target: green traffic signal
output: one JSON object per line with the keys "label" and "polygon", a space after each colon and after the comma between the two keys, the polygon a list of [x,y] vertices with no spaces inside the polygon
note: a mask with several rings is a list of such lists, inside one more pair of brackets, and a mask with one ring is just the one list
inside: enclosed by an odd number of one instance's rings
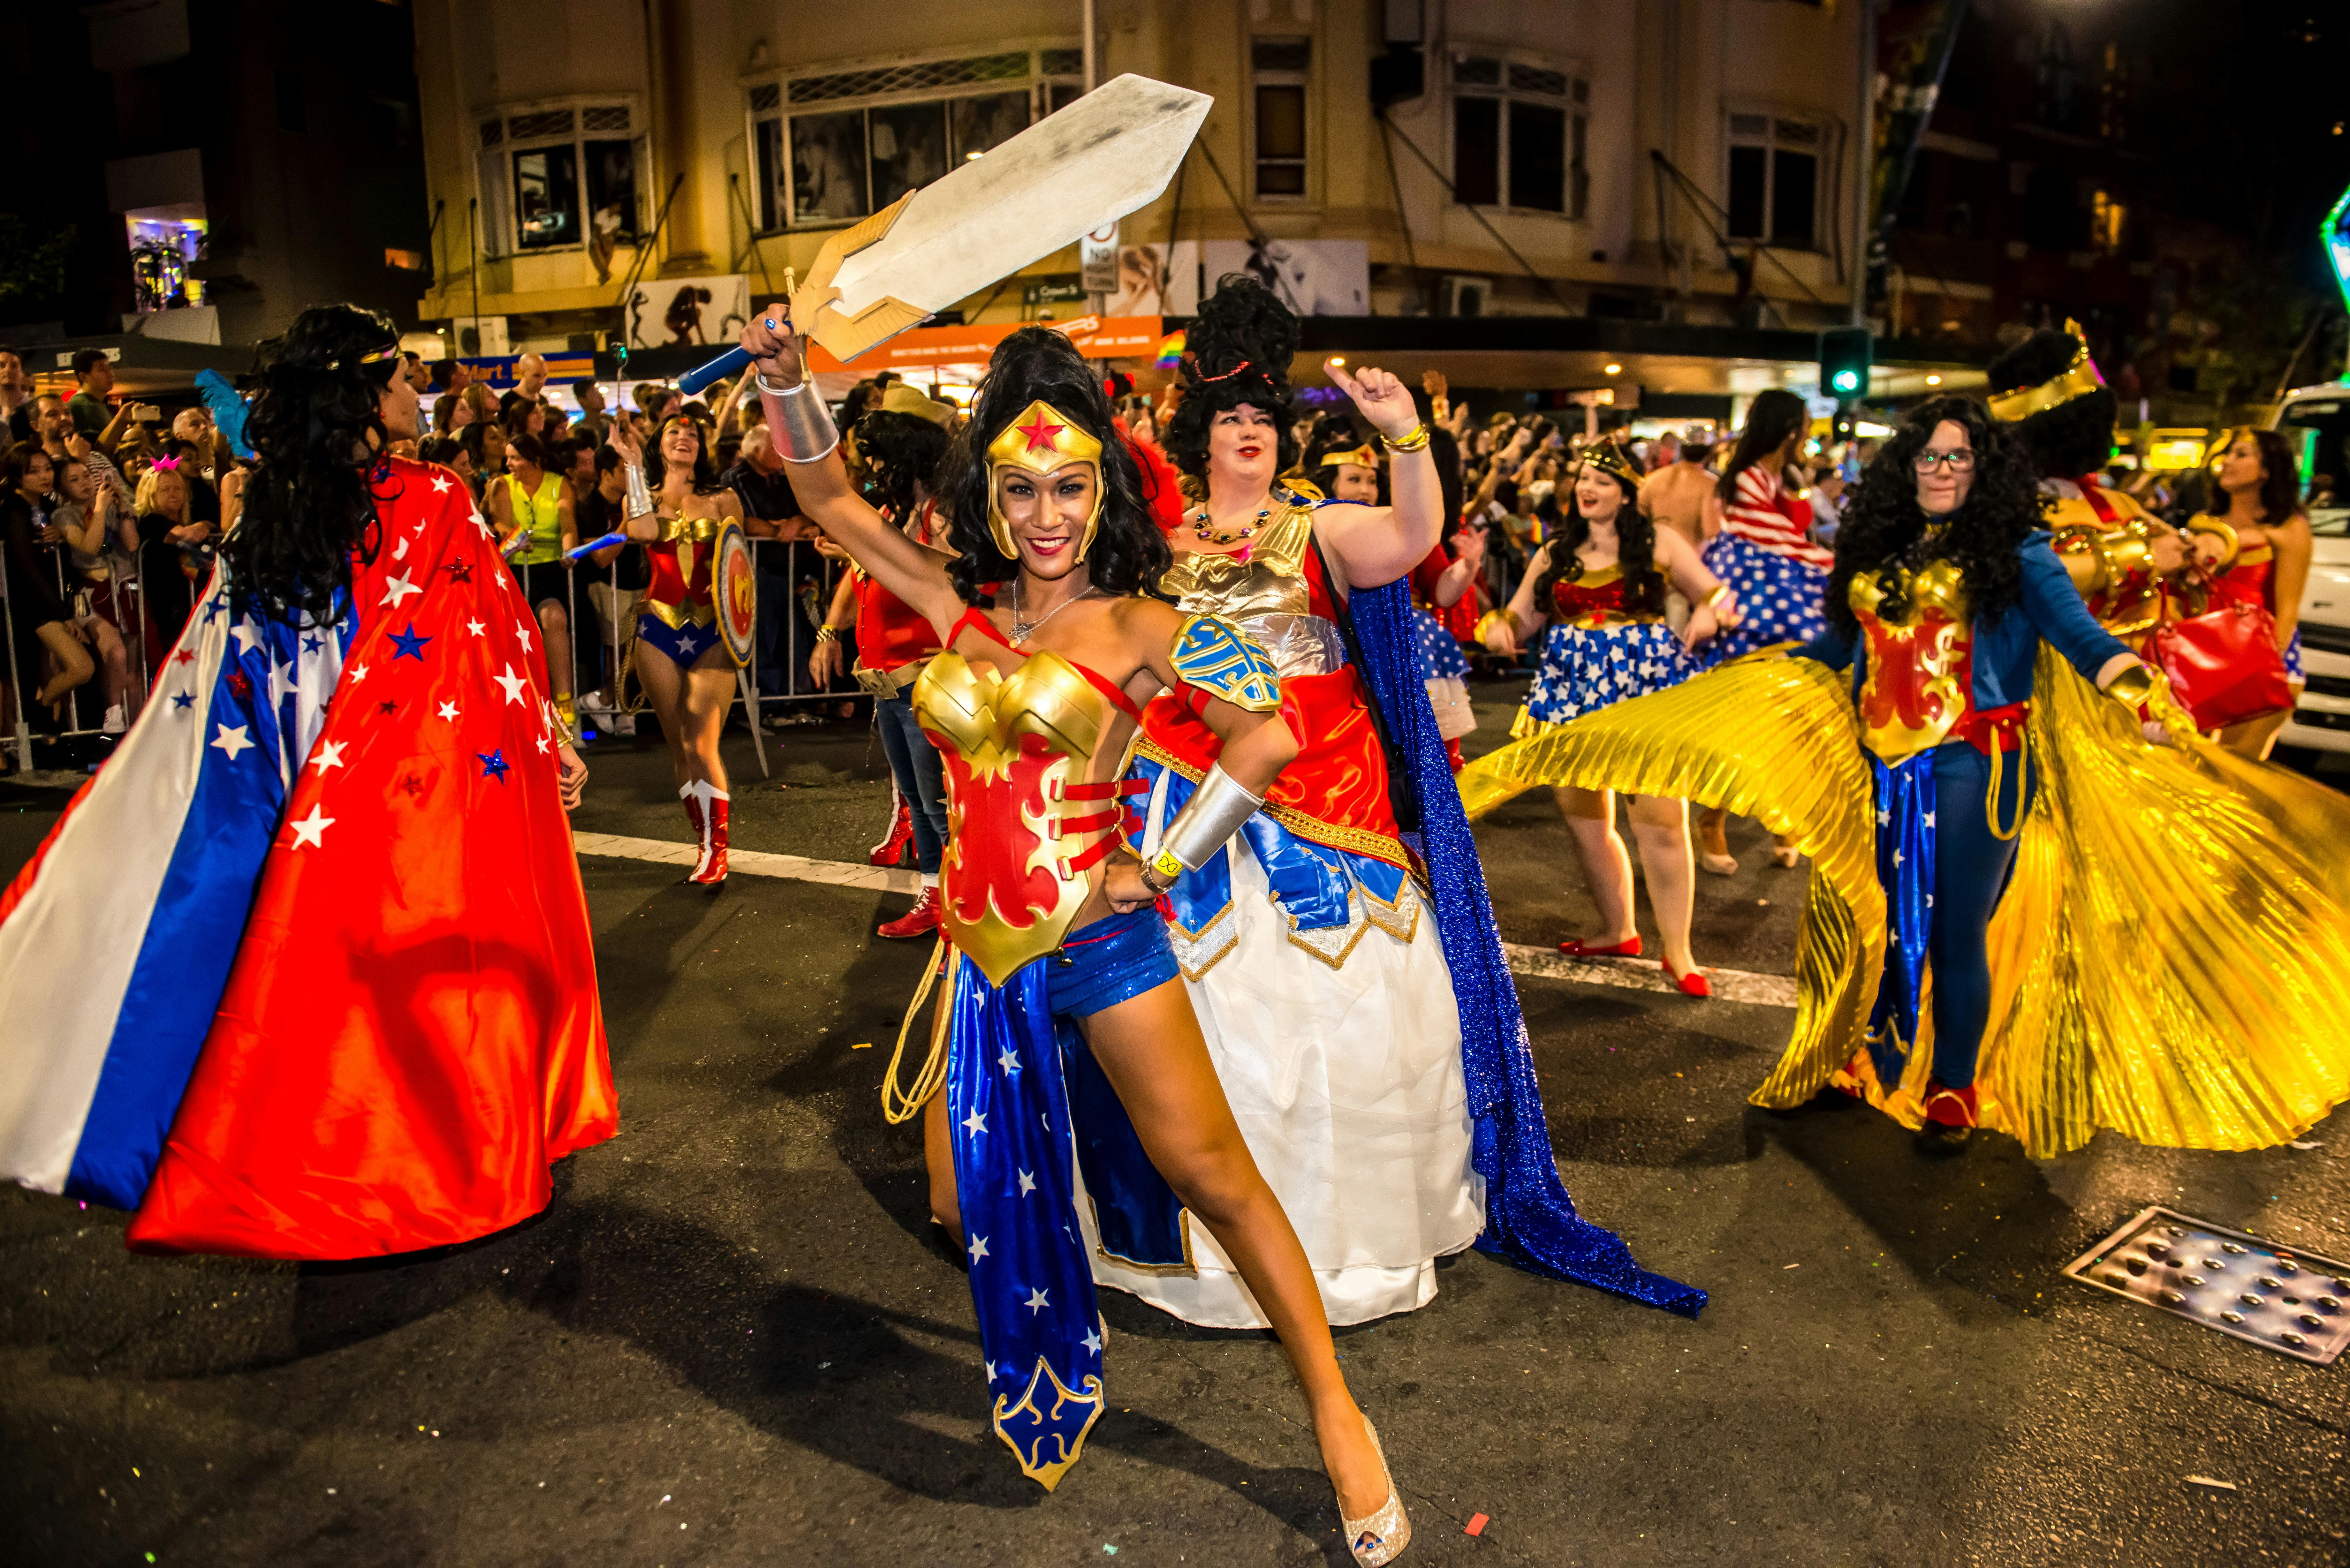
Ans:
{"label": "green traffic signal", "polygon": [[1866,392],[1873,353],[1873,334],[1866,326],[1827,328],[1819,333],[1817,350],[1823,387],[1840,400],[1856,398]]}

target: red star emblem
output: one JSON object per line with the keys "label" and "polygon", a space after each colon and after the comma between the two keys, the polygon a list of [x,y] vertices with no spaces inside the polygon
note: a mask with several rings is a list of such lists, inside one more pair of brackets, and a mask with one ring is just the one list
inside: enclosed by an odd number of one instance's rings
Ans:
{"label": "red star emblem", "polygon": [[195,659],[195,656],[192,650],[183,649],[172,655],[172,661],[184,665],[192,663]]}
{"label": "red star emblem", "polygon": [[1051,452],[1056,447],[1058,436],[1066,426],[1048,421],[1041,411],[1033,417],[1031,423],[1015,427],[1016,431],[1027,441],[1027,454],[1033,455],[1040,452]]}

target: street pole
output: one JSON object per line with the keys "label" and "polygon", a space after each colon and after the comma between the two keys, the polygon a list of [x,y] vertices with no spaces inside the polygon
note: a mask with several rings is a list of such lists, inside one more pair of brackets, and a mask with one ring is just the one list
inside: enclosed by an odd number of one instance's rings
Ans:
{"label": "street pole", "polygon": [[1084,92],[1090,93],[1098,84],[1098,68],[1096,0],[1082,0]]}
{"label": "street pole", "polygon": [[1867,285],[1870,268],[1868,247],[1873,234],[1869,211],[1877,56],[1876,0],[1859,0],[1859,42],[1856,118],[1853,137],[1854,200],[1850,271],[1849,325],[1867,325]]}

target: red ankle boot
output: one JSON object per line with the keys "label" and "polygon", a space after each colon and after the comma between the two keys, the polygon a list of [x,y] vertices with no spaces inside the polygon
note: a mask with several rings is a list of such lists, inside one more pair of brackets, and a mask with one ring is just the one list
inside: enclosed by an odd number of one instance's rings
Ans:
{"label": "red ankle boot", "polygon": [[891,828],[883,840],[868,851],[868,864],[879,867],[894,867],[899,863],[913,836],[910,805],[901,796],[897,796]]}
{"label": "red ankle boot", "polygon": [[877,934],[884,938],[909,939],[932,936],[940,925],[941,901],[938,889],[935,885],[924,887],[912,909],[900,919],[884,923],[877,929]]}

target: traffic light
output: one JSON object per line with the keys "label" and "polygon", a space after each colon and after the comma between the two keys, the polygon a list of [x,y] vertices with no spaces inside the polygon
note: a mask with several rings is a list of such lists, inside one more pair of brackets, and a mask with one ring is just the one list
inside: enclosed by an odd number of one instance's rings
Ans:
{"label": "traffic light", "polygon": [[1832,418],[1830,440],[1835,442],[1848,442],[1857,438],[1857,413],[1851,407],[1840,407]]}
{"label": "traffic light", "polygon": [[1873,353],[1873,335],[1867,327],[1848,327],[1825,329],[1819,333],[1817,350],[1822,394],[1844,403],[1866,395]]}

